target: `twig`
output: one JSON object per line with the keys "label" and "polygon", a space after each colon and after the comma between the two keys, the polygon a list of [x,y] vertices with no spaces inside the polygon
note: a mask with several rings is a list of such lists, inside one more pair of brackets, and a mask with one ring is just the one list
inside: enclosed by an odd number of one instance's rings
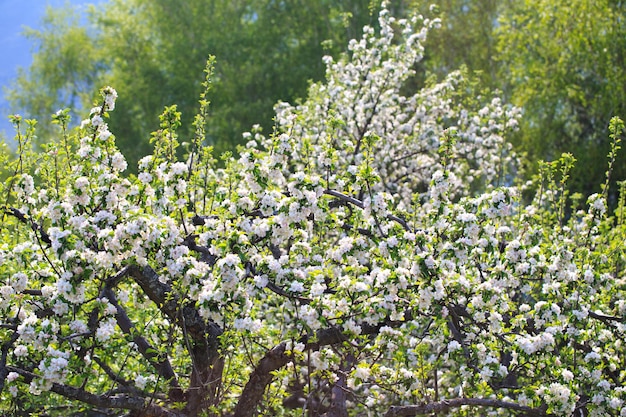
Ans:
{"label": "twig", "polygon": [[[324,191],[324,194],[332,196],[337,198],[343,201],[351,204],[359,208],[364,209],[364,203],[360,200],[356,198],[347,195],[335,190],[328,189]],[[401,225],[405,230],[410,231],[411,229],[405,220],[395,215],[389,214],[386,217],[387,219],[395,222]]]}
{"label": "twig", "polygon": [[612,321],[620,323],[624,323],[626,322],[626,318],[622,317],[614,316],[610,316],[589,311],[589,317],[600,320],[605,322],[610,321]]}

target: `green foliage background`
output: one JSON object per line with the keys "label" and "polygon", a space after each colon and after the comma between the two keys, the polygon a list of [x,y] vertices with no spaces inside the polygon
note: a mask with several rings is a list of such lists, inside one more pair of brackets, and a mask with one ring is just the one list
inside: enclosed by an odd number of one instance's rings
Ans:
{"label": "green foliage background", "polygon": [[[307,83],[323,78],[322,55],[339,55],[349,39],[358,37],[362,25],[375,23],[379,0],[319,1],[291,0],[183,1],[112,0],[98,9],[92,8],[85,25],[71,9],[49,10],[41,30],[27,32],[38,48],[31,67],[22,71],[7,93],[15,111],[43,121],[59,108],[71,107],[77,115],[92,105],[94,91],[103,85],[113,85],[120,92],[120,115],[110,124],[133,172],[138,158],[148,152],[150,132],[157,128],[156,119],[165,106],[176,103],[182,114],[182,126],[189,126],[196,108],[193,98],[200,94],[200,76],[207,55],[214,54],[217,60],[207,139],[221,153],[242,142],[241,134],[259,123],[268,132],[272,127],[273,105],[280,100],[292,102],[306,95]],[[414,91],[425,86],[429,78],[441,79],[451,71],[463,67],[476,74],[477,88],[501,90],[508,101],[524,109],[521,130],[513,140],[516,150],[524,154],[529,173],[538,173],[540,160],[557,160],[563,152],[571,152],[577,161],[571,175],[570,190],[588,195],[604,180],[605,160],[609,147],[606,132],[611,116],[624,116],[626,30],[624,2],[604,0],[576,0],[569,2],[550,0],[499,1],[441,0],[434,5],[416,0],[391,1],[391,9],[395,16],[405,16],[415,10],[427,16],[441,16],[444,26],[428,35],[425,59],[418,64],[416,78],[406,87]],[[39,142],[45,142],[56,133],[44,126],[39,127]],[[614,180],[626,177],[626,166],[615,167]],[[616,193],[611,193],[611,205],[616,205]],[[181,132],[183,138],[192,136],[190,130]]]}
{"label": "green foliage background", "polygon": [[[137,159],[149,152],[149,138],[164,107],[175,103],[182,114],[183,126],[189,126],[198,107],[195,98],[202,92],[201,75],[208,55],[216,55],[217,63],[207,139],[220,153],[241,142],[241,134],[256,123],[271,128],[274,104],[279,100],[292,101],[305,95],[309,80],[321,80],[324,70],[321,56],[327,53],[336,55],[344,49],[349,39],[359,36],[360,28],[370,22],[374,6],[370,0],[318,1],[291,0],[278,2],[272,0],[212,1],[197,0],[181,1],[112,0],[103,7],[90,9],[87,25],[81,25],[78,14],[70,9],[49,9],[41,29],[27,31],[37,47],[32,66],[22,72],[7,93],[15,110],[39,120],[47,120],[58,108],[70,107],[76,116],[92,105],[94,92],[103,85],[114,85],[120,95],[118,106],[121,116],[110,124],[132,170],[136,170]],[[42,143],[55,132],[43,126],[39,134]],[[188,137],[191,131],[180,133]]]}

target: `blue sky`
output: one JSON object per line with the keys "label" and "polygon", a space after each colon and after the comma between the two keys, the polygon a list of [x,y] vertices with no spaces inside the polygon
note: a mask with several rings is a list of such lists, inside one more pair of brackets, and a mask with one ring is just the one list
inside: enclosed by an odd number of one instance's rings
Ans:
{"label": "blue sky", "polygon": [[25,27],[37,28],[45,12],[47,6],[59,7],[69,2],[78,7],[84,7],[89,3],[93,4],[103,2],[101,0],[0,0],[0,131],[4,131],[5,137],[13,137],[12,127],[8,121],[9,109],[4,97],[3,88],[16,76],[18,67],[27,68],[31,62],[31,43],[21,34]]}

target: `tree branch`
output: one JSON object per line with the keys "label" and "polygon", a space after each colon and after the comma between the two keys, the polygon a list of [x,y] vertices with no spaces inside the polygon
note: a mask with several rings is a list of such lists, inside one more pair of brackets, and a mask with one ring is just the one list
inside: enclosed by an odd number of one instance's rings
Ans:
{"label": "tree branch", "polygon": [[42,227],[32,219],[28,219],[22,212],[15,208],[6,208],[5,213],[9,214],[15,217],[20,221],[25,224],[29,224],[31,228],[36,234],[38,231],[41,237],[41,240],[49,246],[52,244],[50,237]]}
{"label": "tree branch", "polygon": [[190,341],[187,345],[193,364],[185,411],[190,415],[196,415],[207,403],[211,404],[216,400],[223,369],[223,359],[219,352],[219,338],[224,331],[214,322],[204,320],[200,315],[194,303],[183,300],[174,292],[169,284],[161,282],[157,273],[148,266],[142,269],[136,266],[131,266],[129,272],[145,293],[171,321],[177,324],[182,330],[185,338],[189,337]]}
{"label": "tree branch", "polygon": [[[148,415],[156,417],[184,417],[184,414],[168,410],[155,404],[150,404],[146,399],[125,394],[120,394],[111,396],[105,395],[96,395],[85,390],[57,383],[53,383],[50,391],[69,399],[78,401],[87,404],[98,407],[110,409],[122,409],[139,411],[143,411],[143,415]],[[37,374],[12,366],[7,366],[8,370],[20,374],[24,379],[24,383],[30,383],[33,379],[37,378]]]}
{"label": "tree branch", "polygon": [[107,375],[111,380],[120,385],[126,387],[132,387],[132,382],[127,380],[121,377],[116,373],[102,360],[96,356],[93,357],[94,362],[100,366],[100,367]]}
{"label": "tree branch", "polygon": [[210,252],[209,248],[202,246],[198,245],[195,240],[197,237],[197,235],[190,234],[185,238],[183,242],[189,249],[193,251],[201,254],[200,259],[204,262],[211,266],[215,265],[216,261],[217,261],[217,257]]}
{"label": "tree branch", "polygon": [[[324,191],[324,194],[332,196],[355,206],[359,208],[364,209],[364,203],[360,200],[335,190],[328,189]],[[405,230],[410,231],[411,229],[405,220],[395,215],[389,214],[385,217],[389,220],[397,223],[402,226]]]}
{"label": "tree branch", "polygon": [[[283,367],[293,360],[293,356],[286,353],[286,342],[282,342],[267,352],[250,376],[242,392],[234,412],[233,417],[252,417],[256,412],[257,407],[261,401],[266,388],[271,382],[273,378],[273,372]],[[299,342],[305,344],[305,350],[318,350],[324,346],[341,343],[349,340],[347,335],[339,327],[332,327],[316,331],[314,339],[307,336],[302,337]],[[385,322],[374,325],[370,325],[366,323],[361,323],[361,335],[373,335],[378,334],[381,328],[385,326],[396,327],[404,322],[386,320]],[[412,320],[408,316],[406,320]]]}
{"label": "tree branch", "polygon": [[384,414],[384,417],[412,417],[418,415],[423,415],[444,412],[452,408],[458,408],[462,406],[472,406],[513,410],[520,412],[527,417],[543,417],[552,416],[552,414],[546,414],[546,407],[534,408],[520,405],[520,404],[494,399],[472,398],[455,398],[457,399],[444,400],[437,402],[417,405],[393,406]]}
{"label": "tree branch", "polygon": [[609,316],[589,311],[589,317],[606,322],[612,321],[620,323],[622,323],[626,322],[626,318],[622,317],[614,316]]}
{"label": "tree branch", "polygon": [[199,340],[209,337],[211,343],[218,344],[217,338],[223,333],[218,325],[212,322],[206,323],[192,303],[186,303],[174,292],[169,284],[160,282],[158,274],[153,269],[148,266],[142,269],[136,266],[130,266],[129,273],[141,287],[146,295],[150,298],[169,319],[180,324],[183,320],[187,333],[195,340]]}
{"label": "tree branch", "polygon": [[266,354],[259,362],[257,366],[251,375],[242,393],[234,411],[233,417],[250,417],[256,414],[256,408],[261,400],[266,388],[271,382],[274,377],[273,371],[280,369],[292,360],[292,355],[286,353],[286,343],[282,342],[270,350]]}
{"label": "tree branch", "polygon": [[341,366],[341,371],[337,374],[337,379],[333,385],[331,391],[331,402],[330,407],[327,412],[320,417],[348,417],[347,401],[348,397],[347,377],[349,371],[353,365],[354,361],[354,355],[349,354],[343,362]]}
{"label": "tree branch", "polygon": [[130,268],[129,266],[125,266],[119,271],[114,275],[108,278],[105,283],[108,288],[112,288],[116,287],[119,282],[124,278],[129,275]]}
{"label": "tree branch", "polygon": [[[290,293],[285,290],[277,285],[272,281],[268,280],[268,281],[265,287],[271,291],[276,294],[290,299],[295,300],[303,304],[309,304],[311,301],[311,299],[305,297],[299,296],[296,294]],[[253,277],[257,273],[254,267],[250,262],[246,262],[245,268],[247,276]]]}
{"label": "tree branch", "polygon": [[132,336],[134,342],[137,346],[139,351],[146,360],[151,364],[161,377],[168,381],[170,388],[169,396],[174,401],[181,401],[183,397],[183,393],[169,360],[165,357],[161,357],[145,338],[139,335],[130,319],[123,308],[118,302],[113,291],[109,288],[105,288],[102,293],[117,310],[116,316],[117,324],[125,334]]}
{"label": "tree branch", "polygon": [[1,345],[0,354],[0,391],[1,393],[4,387],[5,380],[9,372],[6,365],[9,349],[11,349],[19,337],[19,335],[16,331],[11,337],[11,338]]}

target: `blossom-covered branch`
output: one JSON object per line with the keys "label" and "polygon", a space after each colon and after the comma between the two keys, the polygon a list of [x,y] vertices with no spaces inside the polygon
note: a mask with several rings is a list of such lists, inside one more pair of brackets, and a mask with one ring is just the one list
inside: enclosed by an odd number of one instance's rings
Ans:
{"label": "blossom-covered branch", "polygon": [[[150,399],[123,394],[113,395],[96,395],[81,389],[57,383],[53,383],[49,390],[68,399],[79,401],[86,404],[105,409],[120,409],[140,411],[152,415],[162,417],[178,417],[182,414],[165,409],[157,405],[151,403]],[[33,373],[16,367],[9,366],[8,370],[22,376],[27,383],[30,382],[38,376]]]}
{"label": "blossom-covered branch", "polygon": [[545,408],[535,408],[524,406],[511,402],[499,400],[478,398],[456,398],[437,402],[418,405],[393,406],[385,413],[384,417],[410,417],[418,415],[424,415],[445,412],[453,408],[458,408],[464,406],[492,408],[516,411],[522,415],[529,417],[533,417],[554,416],[545,412]]}

